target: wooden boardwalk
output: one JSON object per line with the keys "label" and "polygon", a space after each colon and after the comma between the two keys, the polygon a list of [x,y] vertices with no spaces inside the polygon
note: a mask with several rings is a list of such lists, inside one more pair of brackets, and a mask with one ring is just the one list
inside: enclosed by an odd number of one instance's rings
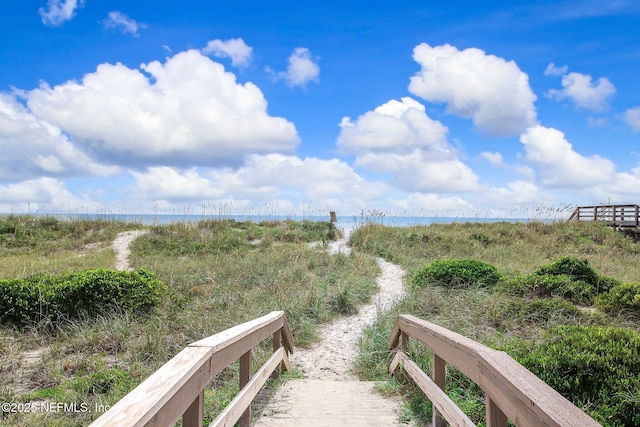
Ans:
{"label": "wooden boardwalk", "polygon": [[348,426],[353,427],[388,426],[402,426],[399,420],[399,403],[393,399],[385,398],[374,390],[376,382],[305,379],[297,379],[288,381],[279,388],[264,410],[261,417],[255,423],[255,427],[295,427],[299,426],[322,427]]}
{"label": "wooden boardwalk", "polygon": [[601,221],[614,228],[625,231],[634,231],[637,235],[640,231],[640,205],[636,204],[623,204],[619,205],[609,205],[583,206],[577,207],[570,217],[568,221]]}

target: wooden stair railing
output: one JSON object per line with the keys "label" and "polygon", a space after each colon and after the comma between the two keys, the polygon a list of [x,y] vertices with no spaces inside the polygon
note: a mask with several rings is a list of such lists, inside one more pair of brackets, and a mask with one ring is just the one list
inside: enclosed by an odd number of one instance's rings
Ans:
{"label": "wooden stair railing", "polygon": [[[93,422],[90,426],[172,426],[182,416],[184,427],[203,427],[204,391],[213,377],[236,360],[240,358],[240,392],[219,415],[211,426],[232,426],[239,420],[241,426],[249,426],[251,417],[251,403],[271,375],[279,370],[280,364],[286,370],[290,369],[288,354],[293,353],[293,339],[284,312],[275,311],[267,315],[231,328],[189,345]],[[250,377],[251,350],[269,336],[273,336],[273,354],[254,376]]]}
{"label": "wooden stair railing", "polygon": [[[397,318],[389,340],[389,349],[398,349],[389,367],[391,375],[400,365],[433,403],[433,427],[445,426],[445,420],[454,426],[474,426],[473,422],[457,407],[445,393],[446,371],[446,363],[451,364],[472,381],[481,387],[485,394],[486,418],[486,427],[506,427],[508,419],[518,426],[540,426],[587,427],[600,425],[585,413],[513,359],[505,352],[497,351],[447,329],[410,315],[402,314]],[[429,348],[433,354],[431,379],[401,350],[408,347],[409,338],[415,339]]]}
{"label": "wooden stair railing", "polygon": [[570,221],[602,221],[613,227],[632,228],[640,229],[640,205],[634,204],[627,204],[625,205],[606,205],[584,206],[577,207],[568,219]]}

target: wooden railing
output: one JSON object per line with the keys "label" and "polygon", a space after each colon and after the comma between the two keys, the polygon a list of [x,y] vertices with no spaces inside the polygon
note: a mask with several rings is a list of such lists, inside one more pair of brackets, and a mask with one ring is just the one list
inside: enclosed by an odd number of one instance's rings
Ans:
{"label": "wooden railing", "polygon": [[627,205],[609,205],[587,206],[581,206],[576,208],[570,217],[569,221],[579,220],[584,221],[603,221],[612,226],[617,227],[640,227],[640,206],[636,204],[629,204]]}
{"label": "wooden railing", "polygon": [[[184,427],[203,426],[204,400],[204,391],[214,376],[240,358],[240,392],[227,406],[211,425],[216,426],[232,426],[239,420],[241,426],[249,426],[251,417],[250,404],[271,375],[279,369],[280,364],[286,370],[290,369],[287,353],[293,353],[293,339],[284,312],[278,311],[229,329],[189,345],[91,424],[92,427],[105,426],[172,426],[182,416]],[[273,356],[250,378],[251,366],[251,353],[254,346],[273,335]]]}
{"label": "wooden railing", "polygon": [[[549,426],[586,427],[599,425],[585,413],[570,402],[504,352],[494,350],[440,326],[425,321],[410,315],[399,315],[389,339],[389,349],[399,348],[389,367],[392,374],[400,365],[433,403],[433,427],[444,426],[445,420],[454,426],[474,426],[473,422],[457,407],[445,393],[446,373],[446,363],[451,364],[470,379],[481,387],[485,394],[486,418],[486,427],[506,427],[509,419],[518,426]],[[433,354],[432,365],[432,378],[426,375],[402,350],[408,346],[409,337],[415,339],[429,348]]]}

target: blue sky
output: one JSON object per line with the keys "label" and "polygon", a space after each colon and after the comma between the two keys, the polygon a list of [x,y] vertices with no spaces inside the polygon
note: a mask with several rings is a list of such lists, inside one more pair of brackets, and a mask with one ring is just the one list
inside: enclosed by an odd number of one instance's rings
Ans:
{"label": "blue sky", "polygon": [[634,0],[489,1],[377,2],[225,2],[193,0],[174,2],[71,0],[27,0],[5,4],[0,24],[0,212],[163,213],[246,213],[321,214],[333,210],[344,216],[373,210],[406,215],[531,215],[539,206],[560,208],[569,205],[640,202],[640,5]]}

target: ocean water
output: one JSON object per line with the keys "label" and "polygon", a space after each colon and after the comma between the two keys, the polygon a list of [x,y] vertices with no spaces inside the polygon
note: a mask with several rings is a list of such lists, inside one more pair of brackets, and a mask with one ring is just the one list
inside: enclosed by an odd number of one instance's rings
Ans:
{"label": "ocean water", "polygon": [[[330,221],[329,216],[313,215],[309,216],[285,215],[204,215],[182,214],[82,214],[46,214],[64,220],[95,219],[136,223],[143,225],[162,225],[174,223],[197,223],[204,220],[235,220],[241,222],[248,221],[258,223],[265,221],[281,221],[285,220],[302,221],[306,220],[313,221]],[[426,225],[435,223],[496,222],[527,222],[532,220],[520,218],[457,217],[443,217],[376,215],[369,216],[363,215],[354,215],[352,216],[337,216],[336,226],[347,234],[362,225],[368,223],[374,223],[396,227],[405,227],[419,225]]]}

